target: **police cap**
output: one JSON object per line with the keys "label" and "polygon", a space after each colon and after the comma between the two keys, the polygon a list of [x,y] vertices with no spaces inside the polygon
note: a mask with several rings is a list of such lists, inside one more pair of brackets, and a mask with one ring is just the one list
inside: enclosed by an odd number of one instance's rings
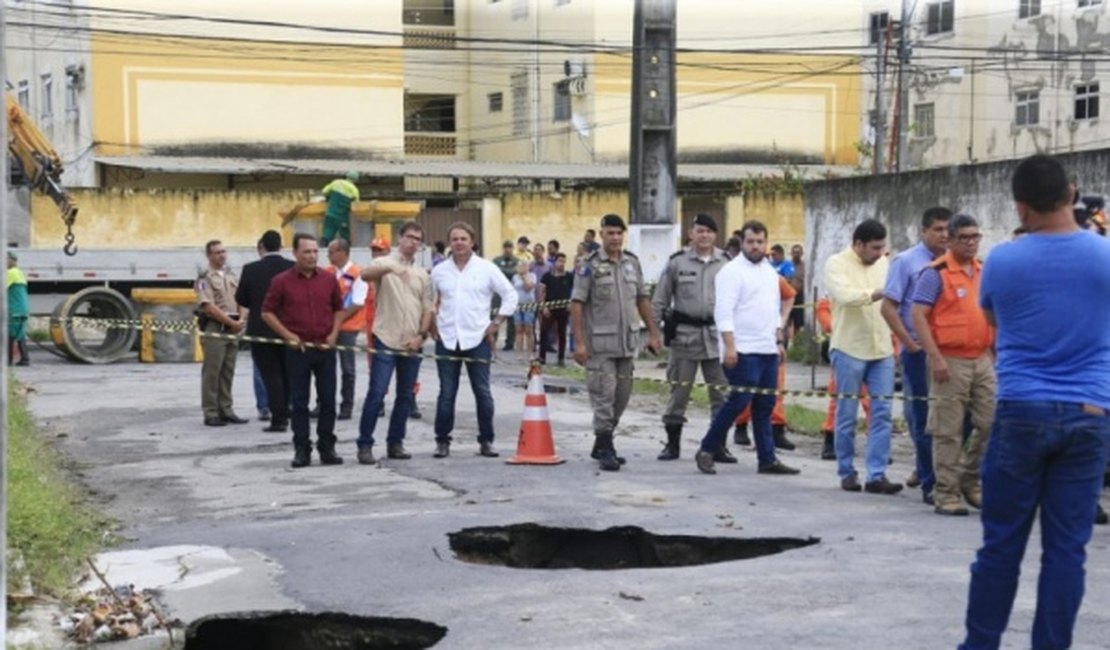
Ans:
{"label": "police cap", "polygon": [[610,213],[602,217],[600,224],[600,228],[618,228],[623,231],[627,229],[624,220],[618,215]]}
{"label": "police cap", "polygon": [[703,213],[699,213],[694,217],[693,226],[701,226],[709,229],[715,233],[718,232],[718,227],[714,219],[710,215]]}

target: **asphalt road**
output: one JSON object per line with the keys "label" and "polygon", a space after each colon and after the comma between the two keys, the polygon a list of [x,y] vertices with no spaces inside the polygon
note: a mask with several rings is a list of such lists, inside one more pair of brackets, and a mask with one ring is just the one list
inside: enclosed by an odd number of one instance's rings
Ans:
{"label": "asphalt road", "polygon": [[[752,452],[738,451],[742,462],[709,477],[696,472],[691,453],[707,422],[706,413],[692,414],[680,461],[656,462],[661,436],[661,401],[636,397],[618,432],[617,446],[630,462],[621,472],[601,474],[587,457],[592,439],[588,400],[578,390],[548,396],[557,450],[568,462],[554,467],[514,467],[503,462],[514,450],[524,398],[522,366],[497,365],[494,382],[499,460],[476,457],[476,415],[466,379],[460,390],[458,426],[450,459],[432,459],[435,368],[425,361],[420,402],[426,419],[411,423],[407,445],[415,458],[368,467],[353,462],[357,420],[339,424],[341,466],[290,470],[291,445],[287,436],[262,433],[260,423],[205,429],[199,407],[199,365],[187,364],[81,366],[35,353],[32,367],[16,369],[16,377],[31,386],[30,406],[107,512],[120,521],[129,556],[104,556],[110,570],[136,569],[126,578],[165,587],[164,600],[186,622],[208,613],[289,607],[427,620],[449,628],[440,648],[678,648],[699,647],[924,649],[955,646],[961,637],[969,566],[981,535],[977,516],[955,519],[935,516],[913,490],[894,497],[842,493],[832,463],[818,460],[819,440],[799,437],[799,449],[780,456],[803,471],[796,477],[759,477]],[[633,524],[655,533],[735,537],[818,537],[821,543],[767,557],[702,566],[602,571],[517,569],[460,562],[449,547],[447,534],[470,526],[528,523],[599,529]],[[1110,529],[1101,527],[1089,548],[1087,592],[1077,629],[1075,648],[1105,648],[1110,634]],[[1039,550],[1034,530],[1005,647],[1028,647]],[[240,355],[234,394],[240,415],[254,415],[249,355]],[[909,473],[910,441],[897,435],[891,476],[900,479]],[[358,394],[366,389],[366,372],[360,367]],[[158,575],[168,562],[178,575]]]}

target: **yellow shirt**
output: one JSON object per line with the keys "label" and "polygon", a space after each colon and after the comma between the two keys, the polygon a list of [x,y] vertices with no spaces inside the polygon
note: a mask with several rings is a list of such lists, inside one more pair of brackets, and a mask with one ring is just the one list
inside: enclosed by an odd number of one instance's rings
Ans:
{"label": "yellow shirt", "polygon": [[894,355],[891,331],[881,315],[881,301],[872,301],[872,293],[884,287],[889,267],[889,260],[884,256],[869,267],[863,264],[853,249],[849,248],[830,257],[826,262],[824,270],[824,285],[832,304],[833,326],[830,338],[830,349],[837,350],[861,360],[874,360]]}

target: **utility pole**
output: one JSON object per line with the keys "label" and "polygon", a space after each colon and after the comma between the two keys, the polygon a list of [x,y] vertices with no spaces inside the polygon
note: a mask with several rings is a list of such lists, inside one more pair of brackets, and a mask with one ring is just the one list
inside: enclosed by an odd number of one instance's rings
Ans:
{"label": "utility pole", "polygon": [[876,104],[875,135],[873,149],[874,174],[882,174],[884,170],[885,127],[886,125],[883,94],[885,79],[885,67],[886,33],[882,33],[877,40],[876,51],[876,87],[875,100]]}
{"label": "utility pole", "polygon": [[899,94],[898,124],[899,128],[895,171],[900,172],[905,168],[905,154],[907,144],[910,118],[909,107],[909,89],[906,80],[906,75],[912,54],[912,48],[910,40],[910,13],[909,0],[902,0],[899,28],[899,66],[897,82]]}
{"label": "utility pole", "polygon": [[634,12],[631,143],[630,148],[630,223],[664,225],[675,223],[677,173],[676,152],[676,0],[636,0]]}

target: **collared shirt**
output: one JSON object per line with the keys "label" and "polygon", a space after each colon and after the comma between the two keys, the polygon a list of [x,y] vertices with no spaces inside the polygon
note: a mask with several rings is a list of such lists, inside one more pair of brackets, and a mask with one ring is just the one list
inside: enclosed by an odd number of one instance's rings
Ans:
{"label": "collared shirt", "polygon": [[499,268],[491,262],[473,254],[461,270],[454,260],[437,266],[432,270],[431,281],[439,302],[437,326],[442,343],[450,350],[471,350],[481,343],[491,321],[489,314],[492,298],[495,293],[501,297],[501,305],[498,314],[507,318],[515,312],[518,302],[516,292]]}
{"label": "collared shirt", "polygon": [[515,255],[508,255],[502,254],[493,259],[494,264],[500,269],[507,279],[511,280],[516,273],[517,265],[519,261]]}
{"label": "collared shirt", "polygon": [[787,279],[791,279],[794,277],[795,271],[792,261],[785,259],[779,262],[770,261],[771,265],[777,273]]}
{"label": "collared shirt", "polygon": [[239,310],[235,297],[238,286],[238,277],[228,269],[217,270],[209,268],[198,278],[195,284],[198,305],[212,304],[223,313],[230,315],[237,314]]}
{"label": "collared shirt", "polygon": [[732,333],[736,350],[741,354],[778,354],[776,331],[781,325],[782,294],[779,275],[766,257],[756,265],[742,255],[724,266],[716,275],[714,315],[719,337],[719,349],[722,361],[725,349],[722,333]]}
{"label": "collared shirt", "polygon": [[853,249],[849,248],[831,256],[826,262],[824,270],[824,285],[832,303],[833,327],[830,337],[830,349],[837,350],[861,360],[876,360],[894,355],[890,329],[881,315],[881,301],[872,301],[872,293],[884,286],[889,268],[889,261],[884,255],[871,265],[864,265]]}
{"label": "collared shirt", "polygon": [[914,289],[922,270],[926,268],[934,259],[934,255],[924,244],[920,243],[904,251],[895,257],[890,267],[883,293],[885,297],[899,304],[898,311],[900,319],[912,337],[916,338],[912,322],[911,312],[915,294]]}
{"label": "collared shirt", "polygon": [[343,309],[341,292],[334,276],[317,267],[309,276],[302,273],[295,266],[274,276],[262,306],[262,311],[274,314],[286,328],[305,342],[324,343],[334,327],[335,313]]}
{"label": "collared shirt", "polygon": [[406,262],[398,250],[374,260],[368,268],[378,267],[403,268],[408,269],[407,280],[392,272],[382,276],[378,282],[373,329],[373,333],[385,346],[396,349],[402,348],[405,342],[420,334],[420,324],[423,313],[434,310],[434,305],[431,281],[428,272],[411,261]]}
{"label": "collared shirt", "polygon": [[630,252],[622,251],[614,261],[603,249],[589,255],[575,276],[571,300],[582,303],[586,343],[589,355],[601,358],[631,358],[638,347],[640,323],[638,308],[639,300],[650,298],[638,258]]}

